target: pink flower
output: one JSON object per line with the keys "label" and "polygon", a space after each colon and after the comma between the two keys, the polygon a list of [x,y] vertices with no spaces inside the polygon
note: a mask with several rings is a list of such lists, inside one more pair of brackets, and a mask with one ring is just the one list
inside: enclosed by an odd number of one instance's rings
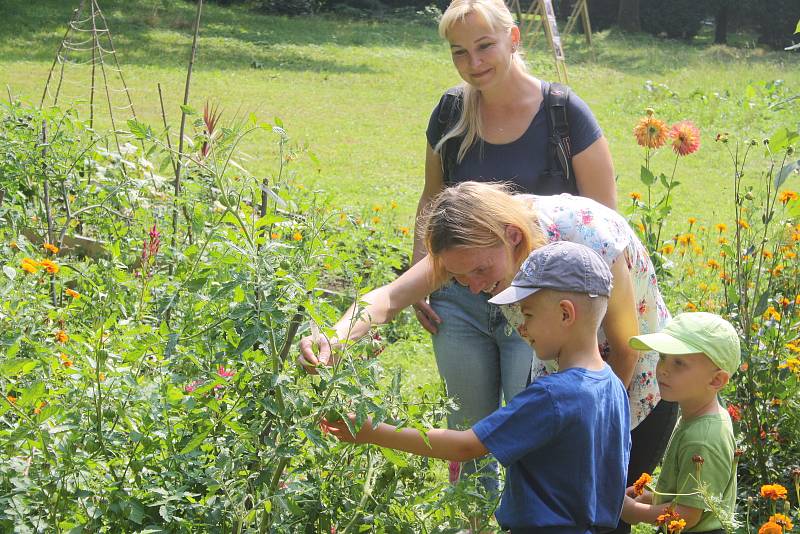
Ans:
{"label": "pink flower", "polygon": [[693,153],[698,150],[700,143],[700,133],[698,128],[690,121],[682,121],[673,125],[669,134],[672,139],[672,144],[674,152],[682,157]]}
{"label": "pink flower", "polygon": [[202,383],[202,381],[200,380],[195,380],[189,384],[186,385],[184,389],[186,393],[191,393],[195,391]]}
{"label": "pink flower", "polygon": [[454,485],[458,482],[460,475],[461,466],[460,462],[454,461],[449,461],[449,480],[450,484]]}
{"label": "pink flower", "polygon": [[220,377],[225,378],[229,378],[235,375],[235,371],[231,370],[227,370],[222,366],[220,366],[217,371],[217,373]]}

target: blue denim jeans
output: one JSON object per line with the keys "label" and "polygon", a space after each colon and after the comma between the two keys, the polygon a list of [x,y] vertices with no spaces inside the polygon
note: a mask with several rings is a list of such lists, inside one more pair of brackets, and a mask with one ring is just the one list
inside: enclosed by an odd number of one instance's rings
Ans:
{"label": "blue denim jeans", "polygon": [[[473,294],[465,287],[453,282],[430,295],[430,304],[442,320],[437,333],[432,338],[438,370],[445,382],[448,395],[455,400],[459,408],[448,416],[448,427],[456,429],[465,429],[470,427],[499,408],[504,400],[508,401],[525,388],[530,374],[533,352],[529,344],[521,338],[516,331],[511,331],[499,308],[495,305],[488,303],[489,295],[483,293]],[[497,463],[491,462],[484,465],[486,475],[481,477],[484,487],[492,492],[496,492],[498,487]],[[462,472],[466,474],[476,472],[475,462],[466,462],[462,467]]]}

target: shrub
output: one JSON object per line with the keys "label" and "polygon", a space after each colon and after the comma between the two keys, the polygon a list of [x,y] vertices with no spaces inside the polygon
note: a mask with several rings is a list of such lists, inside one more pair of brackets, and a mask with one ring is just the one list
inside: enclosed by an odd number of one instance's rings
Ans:
{"label": "shrub", "polygon": [[699,32],[703,19],[707,16],[705,3],[692,0],[673,0],[668,3],[658,0],[641,0],[640,7],[640,13],[642,28],[645,31],[655,35],[665,34],[671,38],[691,39]]}
{"label": "shrub", "polygon": [[800,40],[800,35],[794,35],[795,30],[800,19],[800,3],[796,0],[757,0],[749,3],[747,11],[759,35],[759,42],[781,49]]}

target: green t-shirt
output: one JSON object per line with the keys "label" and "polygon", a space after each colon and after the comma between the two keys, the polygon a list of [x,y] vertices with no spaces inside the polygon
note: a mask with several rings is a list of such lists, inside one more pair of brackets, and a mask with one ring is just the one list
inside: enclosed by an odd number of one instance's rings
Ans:
{"label": "green t-shirt", "polygon": [[[705,415],[686,421],[680,419],[672,435],[663,461],[661,473],[656,486],[656,492],[678,494],[695,492],[697,488],[697,467],[693,459],[697,454],[703,458],[699,480],[708,485],[711,494],[721,498],[723,507],[732,515],[735,510],[736,488],[736,464],[734,460],[735,444],[733,429],[730,417],[726,411],[721,409],[720,413]],[[653,503],[667,502],[671,501],[690,507],[704,510],[699,522],[686,531],[703,532],[722,528],[720,521],[711,513],[700,495],[680,496],[675,497],[655,495]]]}

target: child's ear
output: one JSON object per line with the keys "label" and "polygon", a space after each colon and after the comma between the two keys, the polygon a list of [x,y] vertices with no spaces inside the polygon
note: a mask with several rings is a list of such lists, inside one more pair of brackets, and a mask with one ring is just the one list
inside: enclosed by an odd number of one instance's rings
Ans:
{"label": "child's ear", "polygon": [[717,370],[712,377],[709,386],[713,389],[718,391],[725,387],[729,383],[730,375],[726,372],[722,370]]}
{"label": "child's ear", "polygon": [[570,326],[575,323],[576,317],[576,312],[574,303],[570,300],[564,299],[559,302],[560,311],[561,315],[561,321],[563,326]]}

